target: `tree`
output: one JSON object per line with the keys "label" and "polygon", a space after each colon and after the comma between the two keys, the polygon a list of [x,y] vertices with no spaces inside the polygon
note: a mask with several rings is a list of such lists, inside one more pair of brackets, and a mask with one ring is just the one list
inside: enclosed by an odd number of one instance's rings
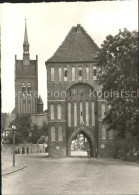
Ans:
{"label": "tree", "polygon": [[[12,128],[12,125],[15,125],[16,127],[16,134],[15,139],[16,143],[21,143],[26,142],[29,136],[30,131],[31,127],[31,115],[29,114],[21,114],[19,115],[17,114],[14,120],[10,123],[9,127]],[[9,138],[9,142],[12,143],[12,133],[10,133]]]}
{"label": "tree", "polygon": [[103,86],[102,87],[103,96],[112,107],[106,113],[104,120],[108,125],[108,130],[112,129],[116,131],[119,138],[124,138],[126,135],[126,131],[130,132],[132,136],[138,137],[139,135],[138,119],[137,104],[137,87],[138,69],[137,71],[138,65],[138,34],[135,30],[131,32],[126,29],[122,30],[124,31],[119,30],[119,32],[116,36],[108,35],[101,46],[102,46],[97,56],[96,60],[99,67],[98,84]]}
{"label": "tree", "polygon": [[[18,143],[22,143],[26,142],[31,143],[37,143],[38,139],[42,136],[47,136],[48,134],[48,130],[46,122],[43,123],[41,127],[36,124],[33,124],[31,119],[31,115],[29,114],[19,114],[21,115],[16,115],[15,119],[10,123],[9,127],[12,128],[12,125],[15,125],[16,127],[16,131],[15,142]],[[12,143],[12,132],[10,132],[8,138],[9,143]]]}
{"label": "tree", "polygon": [[43,137],[47,137],[48,135],[48,130],[46,122],[43,122],[42,127],[41,127],[36,124],[32,124],[31,130],[30,131],[29,136],[27,140],[28,142],[37,143],[38,140],[43,136]]}

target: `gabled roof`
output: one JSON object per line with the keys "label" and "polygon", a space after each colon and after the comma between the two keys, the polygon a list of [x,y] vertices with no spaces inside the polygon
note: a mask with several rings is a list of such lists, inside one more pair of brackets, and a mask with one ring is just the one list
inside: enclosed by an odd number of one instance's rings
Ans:
{"label": "gabled roof", "polygon": [[47,62],[47,63],[52,62],[69,62],[88,61],[93,61],[95,55],[97,51],[98,53],[99,48],[97,45],[80,24],[79,23],[76,27],[72,27],[72,28],[66,37],[62,44],[57,50],[54,54]]}

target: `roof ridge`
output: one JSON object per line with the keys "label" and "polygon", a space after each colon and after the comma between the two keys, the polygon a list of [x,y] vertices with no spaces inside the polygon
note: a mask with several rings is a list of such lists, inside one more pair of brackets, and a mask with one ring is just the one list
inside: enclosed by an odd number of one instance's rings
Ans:
{"label": "roof ridge", "polygon": [[85,27],[84,29],[82,25],[81,27],[82,29],[88,37],[89,38],[92,40],[93,44],[95,44],[98,49],[99,49],[98,45],[94,42],[94,40],[88,33],[85,29]]}
{"label": "roof ridge", "polygon": [[60,44],[54,53],[47,61],[49,61],[57,52],[63,44],[64,43],[66,39],[69,35],[73,28],[76,28],[73,26],[65,37],[61,44]]}
{"label": "roof ridge", "polygon": [[61,44],[60,45],[54,53],[46,62],[46,64],[50,62],[55,62],[59,61],[64,62],[83,61],[88,61],[93,60],[96,53],[99,49],[98,45],[96,44],[92,38],[87,32],[84,28],[84,27],[79,24],[76,25],[78,26],[73,26],[65,37]]}

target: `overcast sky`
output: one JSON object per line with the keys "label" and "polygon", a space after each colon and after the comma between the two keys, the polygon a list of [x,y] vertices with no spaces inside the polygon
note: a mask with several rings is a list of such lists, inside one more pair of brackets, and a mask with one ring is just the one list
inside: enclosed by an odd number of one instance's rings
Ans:
{"label": "overcast sky", "polygon": [[15,55],[17,55],[17,59],[22,59],[23,55],[23,45],[25,22],[25,17],[27,20],[28,37],[30,46],[30,53],[31,59],[35,59],[35,56],[38,55],[38,67],[39,73],[38,77],[39,81],[39,95],[40,93],[44,102],[44,109],[48,108],[47,107],[47,103],[46,72],[45,61],[51,57],[62,42],[68,33],[71,28],[79,23],[83,26],[88,33],[94,40],[99,47],[100,47],[105,38],[109,34],[115,35],[120,31],[118,30],[126,28],[130,30],[138,30],[138,0],[133,0],[131,1],[115,1],[81,2],[67,3],[69,2],[49,3],[12,4],[6,3],[0,5],[0,13],[1,33],[2,55],[2,76],[1,74],[2,82],[2,112],[11,112],[14,107],[14,71]]}

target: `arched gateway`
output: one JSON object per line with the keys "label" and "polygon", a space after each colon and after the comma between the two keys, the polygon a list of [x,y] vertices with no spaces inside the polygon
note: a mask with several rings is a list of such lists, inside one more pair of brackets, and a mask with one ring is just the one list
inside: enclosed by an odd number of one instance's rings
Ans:
{"label": "arched gateway", "polygon": [[95,158],[95,150],[97,149],[99,153],[101,142],[100,133],[102,125],[102,121],[101,106],[103,101],[98,101],[95,93],[96,89],[99,90],[99,86],[97,84],[97,80],[98,68],[96,65],[95,56],[99,49],[98,47],[81,25],[76,25],[78,26],[72,28],[62,44],[51,58],[46,62],[47,74],[48,106],[48,117],[49,157],[63,157],[70,156],[70,147],[72,139],[78,134],[80,133],[87,138],[91,151],[91,156]]}
{"label": "arched gateway", "polygon": [[75,130],[69,139],[67,143],[67,156],[70,157],[71,155],[71,143],[74,138],[79,134],[81,133],[88,139],[90,150],[91,157],[96,157],[96,149],[97,151],[96,141],[93,135],[89,130],[85,129],[85,127],[79,127],[79,128]]}

